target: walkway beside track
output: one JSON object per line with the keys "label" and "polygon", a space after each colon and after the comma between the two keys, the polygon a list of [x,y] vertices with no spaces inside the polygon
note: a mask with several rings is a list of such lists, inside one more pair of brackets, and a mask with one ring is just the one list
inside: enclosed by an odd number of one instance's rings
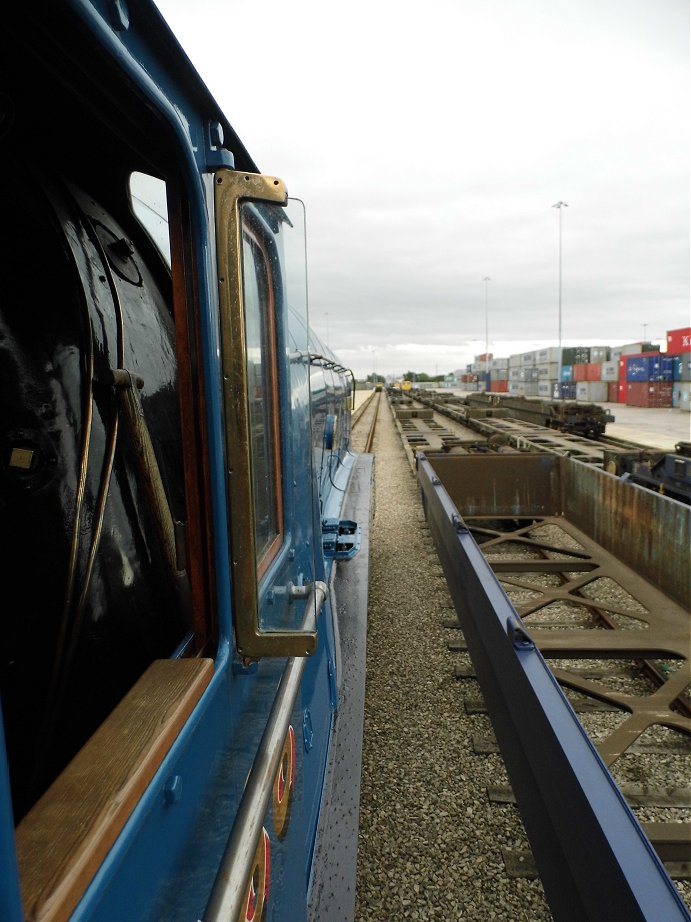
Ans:
{"label": "walkway beside track", "polygon": [[376,457],[375,512],[371,543],[367,678],[361,797],[356,922],[415,920],[499,920],[515,922],[541,922],[552,919],[539,881],[509,877],[504,860],[507,854],[530,848],[516,807],[490,805],[486,788],[509,784],[498,753],[476,754],[471,737],[492,735],[487,715],[465,713],[464,700],[481,697],[475,678],[454,678],[455,667],[467,660],[447,648],[460,637],[458,629],[443,625],[456,618],[424,518],[417,487],[386,402],[382,400],[374,447]]}

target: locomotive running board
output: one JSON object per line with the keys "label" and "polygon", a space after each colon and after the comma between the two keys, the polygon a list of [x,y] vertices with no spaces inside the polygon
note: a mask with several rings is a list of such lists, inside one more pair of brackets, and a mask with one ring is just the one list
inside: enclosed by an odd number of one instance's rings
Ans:
{"label": "locomotive running board", "polygon": [[[652,845],[646,837],[540,653],[527,632],[437,474],[423,453],[416,457],[424,509],[489,712],[553,916],[557,922],[599,922],[603,919],[625,922],[688,921],[690,916]],[[555,489],[552,499],[556,506],[545,513],[560,512],[560,489]],[[555,459],[535,457],[553,464]]]}

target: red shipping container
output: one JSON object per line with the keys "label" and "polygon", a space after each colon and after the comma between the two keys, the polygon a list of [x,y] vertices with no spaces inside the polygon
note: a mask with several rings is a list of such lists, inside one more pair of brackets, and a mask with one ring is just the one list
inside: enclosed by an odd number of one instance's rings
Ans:
{"label": "red shipping container", "polygon": [[627,367],[627,357],[619,359],[619,382],[624,385],[624,390],[625,390]]}
{"label": "red shipping container", "polygon": [[608,402],[619,402],[619,384],[616,382],[610,382],[608,385]]}
{"label": "red shipping container", "polygon": [[624,381],[618,384],[618,402],[622,403],[626,403],[627,393],[627,384],[624,377]]}
{"label": "red shipping container", "polygon": [[671,355],[678,354],[691,351],[691,327],[687,327],[667,332],[667,353]]}
{"label": "red shipping container", "polygon": [[673,382],[657,382],[655,386],[656,388],[656,401],[654,405],[661,408],[667,408],[672,407],[673,391]]}
{"label": "red shipping container", "polygon": [[653,408],[660,408],[671,407],[672,403],[673,384],[666,382],[628,382],[627,387],[626,406]]}
{"label": "red shipping container", "polygon": [[648,389],[651,385],[647,382],[629,382],[626,386],[626,405],[636,407],[648,407]]}
{"label": "red shipping container", "polygon": [[574,364],[573,367],[573,372],[572,374],[574,382],[581,382],[587,380],[586,374],[587,364]]}
{"label": "red shipping container", "polygon": [[601,375],[602,367],[600,364],[590,363],[585,365],[586,373],[585,381],[601,381]]}
{"label": "red shipping container", "polygon": [[491,392],[500,393],[508,393],[508,380],[497,380],[492,382],[491,381],[490,390]]}

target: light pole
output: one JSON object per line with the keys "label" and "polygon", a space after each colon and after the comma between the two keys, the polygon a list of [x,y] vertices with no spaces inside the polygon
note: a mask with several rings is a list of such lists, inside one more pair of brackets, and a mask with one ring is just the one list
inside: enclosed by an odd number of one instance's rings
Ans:
{"label": "light pole", "polygon": [[569,205],[561,200],[551,207],[558,209],[559,217],[559,270],[558,293],[558,365],[557,390],[558,396],[561,400],[562,394],[562,384],[561,380],[562,372],[562,209]]}
{"label": "light pole", "polygon": [[486,342],[485,359],[485,371],[486,375],[485,390],[489,391],[489,345],[488,322],[488,284],[492,279],[489,277],[484,277],[483,280],[485,284],[485,338]]}
{"label": "light pole", "polygon": [[326,344],[330,349],[329,334],[329,313],[325,311],[326,323]]}
{"label": "light pole", "polygon": [[647,341],[646,338],[646,334],[648,323],[643,323],[643,341],[644,345]]}

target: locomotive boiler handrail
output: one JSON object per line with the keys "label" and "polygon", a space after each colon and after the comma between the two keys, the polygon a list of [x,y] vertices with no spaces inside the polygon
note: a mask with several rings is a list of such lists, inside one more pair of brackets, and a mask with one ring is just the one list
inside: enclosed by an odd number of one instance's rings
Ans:
{"label": "locomotive boiler handrail", "polygon": [[[287,663],[279,684],[275,700],[247,781],[204,916],[204,922],[218,922],[239,917],[247,892],[248,883],[273,786],[306,662],[306,657],[291,657]],[[321,581],[315,581],[306,606],[308,612],[315,606],[317,618],[329,593],[328,585]]]}

